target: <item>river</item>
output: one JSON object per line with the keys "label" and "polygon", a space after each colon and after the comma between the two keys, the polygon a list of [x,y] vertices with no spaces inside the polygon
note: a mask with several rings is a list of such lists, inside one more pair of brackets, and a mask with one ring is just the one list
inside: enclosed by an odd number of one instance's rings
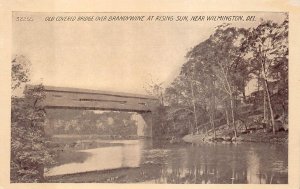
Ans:
{"label": "river", "polygon": [[65,151],[61,152],[58,165],[50,168],[45,172],[45,176],[52,182],[102,182],[131,183],[135,182],[146,183],[188,183],[211,184],[240,184],[244,183],[259,184],[284,184],[288,183],[288,151],[287,144],[254,143],[228,144],[217,143],[211,144],[163,144],[159,141],[147,140],[98,140],[93,142],[100,145],[90,148],[86,144],[81,150]]}

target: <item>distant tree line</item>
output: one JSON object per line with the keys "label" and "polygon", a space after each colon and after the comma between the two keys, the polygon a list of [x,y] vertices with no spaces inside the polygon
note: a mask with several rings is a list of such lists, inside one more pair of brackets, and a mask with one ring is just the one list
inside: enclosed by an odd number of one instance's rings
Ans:
{"label": "distant tree line", "polygon": [[45,130],[46,134],[50,135],[69,134],[86,134],[109,135],[128,136],[137,135],[137,125],[136,121],[131,118],[132,113],[128,112],[110,112],[94,113],[93,111],[85,110],[69,110],[57,109],[53,110],[49,109],[47,112],[47,117]]}

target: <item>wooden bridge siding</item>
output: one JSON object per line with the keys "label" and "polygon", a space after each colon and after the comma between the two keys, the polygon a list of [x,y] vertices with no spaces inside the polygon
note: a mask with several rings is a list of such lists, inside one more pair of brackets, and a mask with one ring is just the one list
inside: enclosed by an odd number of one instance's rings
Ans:
{"label": "wooden bridge siding", "polygon": [[[137,97],[127,96],[123,96],[104,94],[90,93],[92,94],[84,93],[69,92],[55,91],[46,91],[46,98],[43,103],[45,107],[58,108],[84,109],[105,110],[128,111],[132,111],[143,112],[152,111],[153,107],[157,106],[157,99],[150,99]],[[86,101],[86,99],[90,99],[92,101]],[[85,100],[79,100],[83,98]]]}

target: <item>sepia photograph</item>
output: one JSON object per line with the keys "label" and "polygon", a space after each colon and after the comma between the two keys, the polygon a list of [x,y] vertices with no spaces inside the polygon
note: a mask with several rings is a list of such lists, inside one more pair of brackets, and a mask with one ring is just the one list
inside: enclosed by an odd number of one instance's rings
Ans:
{"label": "sepia photograph", "polygon": [[10,158],[10,183],[120,183],[159,184],[289,184],[289,121],[289,12],[83,12],[31,12],[13,11],[12,16],[11,93]]}

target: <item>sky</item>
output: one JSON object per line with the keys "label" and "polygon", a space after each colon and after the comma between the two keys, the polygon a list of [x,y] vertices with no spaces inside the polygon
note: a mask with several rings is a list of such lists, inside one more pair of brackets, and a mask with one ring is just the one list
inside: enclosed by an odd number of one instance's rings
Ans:
{"label": "sky", "polygon": [[[43,83],[45,85],[91,89],[109,91],[146,94],[144,87],[152,80],[156,82],[162,82],[165,88],[178,74],[182,65],[186,61],[185,56],[188,51],[196,45],[208,38],[213,32],[216,26],[225,22],[223,21],[213,21],[177,22],[173,20],[140,22],[136,21],[95,21],[95,17],[106,16],[151,16],[181,16],[218,16],[222,15],[233,16],[255,16],[255,21],[232,21],[226,22],[238,27],[253,27],[258,25],[261,18],[274,20],[280,22],[284,18],[283,13],[244,12],[220,13],[214,12],[194,13],[75,13],[45,13],[13,12],[13,55],[24,55],[31,61],[31,84]],[[94,21],[45,21],[46,18],[54,16],[56,20],[58,17],[73,16],[94,16]],[[29,18],[34,21],[17,21],[21,18]]]}

